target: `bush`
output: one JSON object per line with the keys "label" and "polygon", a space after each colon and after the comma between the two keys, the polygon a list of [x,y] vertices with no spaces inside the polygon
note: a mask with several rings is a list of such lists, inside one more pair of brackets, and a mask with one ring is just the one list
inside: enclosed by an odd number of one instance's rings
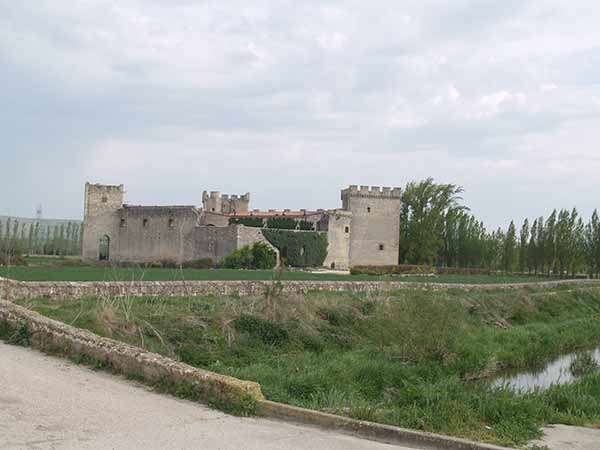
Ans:
{"label": "bush", "polygon": [[297,232],[291,231],[262,229],[263,234],[268,241],[279,250],[281,259],[288,265],[296,267],[315,267],[322,266],[327,254],[328,241],[326,233],[312,232]]}
{"label": "bush", "polygon": [[237,224],[246,226],[251,227],[255,227],[262,228],[264,225],[263,219],[258,217],[232,217],[228,220],[230,225]]}
{"label": "bush", "polygon": [[262,341],[264,344],[274,346],[281,346],[285,344],[289,341],[289,335],[286,329],[277,323],[250,315],[244,314],[235,322],[235,328],[239,331],[244,332]]}
{"label": "bush", "polygon": [[283,217],[275,217],[267,219],[267,228],[277,229],[292,230],[297,229],[298,223],[295,219],[291,218]]}
{"label": "bush", "polygon": [[252,246],[246,246],[233,252],[224,258],[223,265],[225,268],[236,269],[261,269],[265,270],[272,269],[276,266],[277,260],[277,254],[267,246],[267,244],[261,242],[257,242]]}
{"label": "bush", "polygon": [[258,242],[253,245],[252,250],[253,264],[255,269],[261,269],[265,270],[272,269],[276,266],[277,262],[277,256],[275,252],[266,244],[262,242]]}

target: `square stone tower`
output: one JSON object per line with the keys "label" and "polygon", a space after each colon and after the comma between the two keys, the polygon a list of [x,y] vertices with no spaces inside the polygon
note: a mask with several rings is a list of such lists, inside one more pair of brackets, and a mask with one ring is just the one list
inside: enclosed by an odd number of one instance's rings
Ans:
{"label": "square stone tower", "polygon": [[82,258],[89,260],[111,260],[111,254],[118,245],[118,232],[119,222],[118,211],[123,207],[124,193],[124,185],[117,186],[86,183],[85,188],[83,235],[82,250]]}
{"label": "square stone tower", "polygon": [[348,188],[341,191],[342,209],[352,212],[352,220],[350,238],[350,249],[349,254],[350,266],[365,265],[397,265],[399,258],[399,238],[401,195],[401,188],[395,188],[372,186],[360,186],[352,185]]}

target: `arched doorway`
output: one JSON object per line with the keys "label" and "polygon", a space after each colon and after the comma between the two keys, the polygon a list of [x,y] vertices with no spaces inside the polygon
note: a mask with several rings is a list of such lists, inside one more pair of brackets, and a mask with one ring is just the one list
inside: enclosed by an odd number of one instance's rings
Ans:
{"label": "arched doorway", "polygon": [[110,240],[109,236],[105,235],[100,238],[99,245],[99,260],[102,261],[108,261],[110,257]]}

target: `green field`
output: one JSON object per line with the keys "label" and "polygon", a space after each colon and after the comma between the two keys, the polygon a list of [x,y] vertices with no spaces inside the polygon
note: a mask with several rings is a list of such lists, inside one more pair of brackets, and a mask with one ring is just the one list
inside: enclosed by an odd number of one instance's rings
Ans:
{"label": "green field", "polygon": [[473,275],[441,275],[433,277],[413,276],[389,276],[351,275],[324,273],[313,273],[305,271],[294,270],[279,272],[268,270],[205,269],[130,268],[118,268],[99,266],[53,266],[47,263],[34,266],[0,267],[0,277],[10,278],[23,281],[121,281],[144,280],[149,281],[198,280],[313,280],[334,281],[391,280],[400,281],[481,284],[500,283],[514,283],[549,280],[547,278],[523,276]]}
{"label": "green field", "polygon": [[41,299],[21,303],[49,317],[154,351],[202,368],[260,383],[268,399],[366,420],[518,447],[540,435],[539,426],[552,423],[598,426],[600,422],[600,373],[585,375],[575,383],[522,395],[505,388],[494,387],[489,380],[503,371],[538,368],[562,353],[593,348],[600,342],[600,288],[591,287],[576,289],[564,287],[553,290],[518,289],[509,291],[463,292],[406,291],[389,294],[312,293],[305,295],[270,295],[251,297],[154,298],[63,301]]}

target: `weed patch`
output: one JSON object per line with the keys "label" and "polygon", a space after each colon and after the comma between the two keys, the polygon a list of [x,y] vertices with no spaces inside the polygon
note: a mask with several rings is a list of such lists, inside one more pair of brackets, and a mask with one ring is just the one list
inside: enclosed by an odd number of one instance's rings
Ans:
{"label": "weed patch", "polygon": [[[442,292],[406,291],[385,294],[313,293],[283,296],[278,293],[253,297],[141,298],[116,300],[84,299],[80,301],[32,300],[30,307],[47,316],[179,359],[189,364],[241,379],[259,382],[267,399],[361,419],[510,446],[520,446],[540,435],[540,427],[547,423],[585,424],[600,423],[600,372],[589,369],[583,358],[578,364],[584,374],[574,383],[521,395],[506,388],[494,387],[487,379],[503,368],[527,369],[541,365],[564,353],[586,349],[600,340],[600,287],[549,290],[521,289],[508,291],[464,292],[459,290]],[[250,400],[215,407],[240,415],[252,414],[256,405]],[[159,388],[184,398],[195,399],[198,393],[193,386],[159,386]]]}

